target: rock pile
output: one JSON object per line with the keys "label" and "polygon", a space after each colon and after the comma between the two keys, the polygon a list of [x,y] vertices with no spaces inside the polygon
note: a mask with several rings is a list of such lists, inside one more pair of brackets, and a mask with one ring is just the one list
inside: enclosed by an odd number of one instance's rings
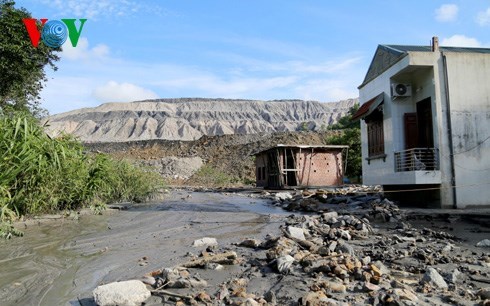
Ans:
{"label": "rock pile", "polygon": [[314,212],[321,212],[330,210],[343,211],[347,211],[350,213],[358,214],[367,213],[366,217],[372,221],[389,222],[400,222],[403,218],[399,209],[393,202],[384,197],[380,186],[364,186],[352,186],[327,190],[320,189],[316,190],[308,190],[289,192],[280,192],[273,194],[263,191],[262,196],[273,200],[273,205],[282,207],[286,210],[291,211]]}
{"label": "rock pile", "polygon": [[[490,305],[490,257],[486,247],[465,248],[455,236],[428,228],[415,228],[403,220],[398,207],[378,194],[350,192],[345,195],[333,194],[319,190],[314,192],[278,193],[277,195],[264,194],[289,210],[291,205],[302,210],[317,212],[309,215],[291,215],[283,218],[276,234],[269,234],[259,239],[256,237],[239,240],[237,243],[225,248],[209,237],[198,240],[193,245],[203,248],[198,256],[188,254],[191,260],[172,268],[165,268],[151,273],[145,277],[145,283],[152,285],[152,295],[161,296],[164,301],[171,301],[177,305]],[[360,207],[352,210],[332,210],[333,206],[339,208],[342,204]],[[340,201],[349,193],[354,193],[349,199]]]}

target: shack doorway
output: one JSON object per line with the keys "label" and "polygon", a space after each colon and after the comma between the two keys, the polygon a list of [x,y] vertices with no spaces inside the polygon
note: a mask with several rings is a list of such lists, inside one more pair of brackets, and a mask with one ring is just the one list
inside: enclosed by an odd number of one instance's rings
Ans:
{"label": "shack doorway", "polygon": [[279,152],[276,150],[272,150],[268,152],[267,156],[268,164],[267,166],[269,175],[267,179],[267,184],[269,188],[280,188],[281,186],[279,162]]}
{"label": "shack doorway", "polygon": [[283,159],[283,163],[284,167],[283,172],[283,177],[285,185],[286,186],[290,187],[297,186],[297,171],[296,167],[297,167],[296,161],[295,154],[293,151],[293,149],[289,149],[285,148],[284,150]]}

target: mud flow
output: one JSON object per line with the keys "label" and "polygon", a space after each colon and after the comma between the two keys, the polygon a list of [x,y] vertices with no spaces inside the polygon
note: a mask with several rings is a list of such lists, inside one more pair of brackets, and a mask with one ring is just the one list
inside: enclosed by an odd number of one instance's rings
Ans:
{"label": "mud flow", "polygon": [[[173,192],[164,202],[133,205],[121,211],[100,216],[90,215],[82,216],[77,220],[57,220],[28,226],[23,229],[25,236],[8,241],[0,241],[0,305],[91,305],[91,291],[100,284],[134,278],[153,270],[175,265],[176,253],[180,256],[189,252],[197,252],[191,247],[192,241],[206,236],[215,237],[222,244],[231,243],[244,237],[256,236],[263,232],[276,232],[280,216],[288,213],[279,208],[268,205],[265,200],[214,193]],[[140,261],[143,257],[148,259],[144,262]]]}

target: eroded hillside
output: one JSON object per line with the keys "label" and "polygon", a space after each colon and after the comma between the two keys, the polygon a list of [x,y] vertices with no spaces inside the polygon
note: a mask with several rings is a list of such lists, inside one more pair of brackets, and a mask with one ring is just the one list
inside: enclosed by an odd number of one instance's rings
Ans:
{"label": "eroded hillside", "polygon": [[48,131],[51,135],[55,135],[63,131],[74,135],[84,142],[119,142],[156,139],[177,140],[196,140],[203,136],[225,135],[232,134],[252,134],[282,132],[304,130],[319,130],[337,121],[340,117],[344,116],[353,105],[357,103],[357,99],[351,99],[338,102],[324,103],[313,101],[291,100],[280,100],[268,101],[246,100],[183,98],[179,99],[163,99],[126,103],[106,103],[94,108],[85,108],[48,117]]}

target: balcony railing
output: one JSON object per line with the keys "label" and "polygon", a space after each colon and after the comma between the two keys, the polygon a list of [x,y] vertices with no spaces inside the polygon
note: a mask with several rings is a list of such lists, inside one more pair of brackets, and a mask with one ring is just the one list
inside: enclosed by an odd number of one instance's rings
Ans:
{"label": "balcony railing", "polygon": [[439,154],[437,148],[414,148],[402,151],[395,152],[395,170],[396,172],[424,170],[428,171],[433,170],[439,170]]}

